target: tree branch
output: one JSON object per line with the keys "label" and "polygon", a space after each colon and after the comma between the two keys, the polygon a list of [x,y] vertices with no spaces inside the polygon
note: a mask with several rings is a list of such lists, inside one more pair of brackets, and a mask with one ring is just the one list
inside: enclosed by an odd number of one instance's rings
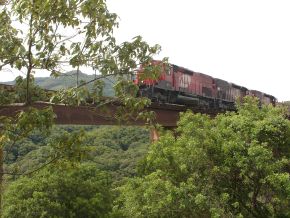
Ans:
{"label": "tree branch", "polygon": [[76,87],[78,88],[82,87],[91,83],[97,80],[108,77],[108,76],[112,76],[125,75],[133,75],[133,73],[131,72],[128,72],[124,73],[118,73],[112,74],[102,75],[98,77],[86,82],[81,84],[78,86]]}
{"label": "tree branch", "polygon": [[0,173],[0,175],[12,175],[21,176],[25,176],[30,175],[44,168],[50,164],[54,162],[60,158],[60,156],[58,156],[54,158],[46,163],[35,169],[26,173],[18,173],[6,172]]}
{"label": "tree branch", "polygon": [[[29,24],[29,34],[28,51],[27,57],[28,59],[28,66],[26,80],[26,104],[30,104],[30,95],[29,90],[30,80],[30,76],[32,69],[33,65],[32,60],[32,52],[33,36],[34,34],[32,33],[33,27],[33,13],[31,13]],[[34,0],[33,0],[32,4],[34,8]]]}

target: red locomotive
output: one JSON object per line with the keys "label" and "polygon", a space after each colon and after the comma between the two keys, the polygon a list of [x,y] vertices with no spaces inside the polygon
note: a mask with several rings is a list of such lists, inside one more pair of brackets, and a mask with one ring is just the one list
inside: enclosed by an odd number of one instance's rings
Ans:
{"label": "red locomotive", "polygon": [[[276,101],[276,97],[254,90],[249,90],[245,87],[241,86],[216,78],[214,78],[208,75],[192,71],[172,64],[167,67],[162,66],[162,71],[158,79],[154,80],[150,79],[141,80],[143,72],[142,68],[137,74],[135,83],[139,85],[139,95],[148,97],[153,101],[167,103],[202,106],[203,107],[221,109],[235,109],[235,103],[236,99],[242,98],[247,95],[251,95],[259,98],[261,103],[274,105]],[[161,62],[155,61],[154,64],[158,64]]]}

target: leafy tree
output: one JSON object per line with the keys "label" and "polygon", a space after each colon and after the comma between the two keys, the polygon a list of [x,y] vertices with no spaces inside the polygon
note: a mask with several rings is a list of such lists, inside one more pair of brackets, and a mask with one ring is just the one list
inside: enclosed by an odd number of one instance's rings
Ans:
{"label": "leafy tree", "polygon": [[[16,77],[14,86],[11,91],[5,90],[0,90],[0,105],[8,105],[12,103],[26,102],[25,101],[26,97],[26,93],[27,79],[23,79],[23,77],[19,76],[17,77]],[[51,97],[52,93],[44,90],[40,86],[36,85],[33,76],[32,78],[31,76],[29,84],[30,83],[29,91],[31,95],[31,99],[33,102],[36,101],[49,101],[50,97]]]}
{"label": "leafy tree", "polygon": [[[155,76],[161,71],[161,66],[155,66],[152,62],[152,56],[160,51],[160,45],[150,46],[139,36],[133,38],[131,42],[117,43],[113,35],[114,28],[118,27],[117,15],[108,11],[104,0],[45,0],[9,0],[0,2],[0,70],[7,66],[22,71],[26,75],[24,79],[18,78],[18,90],[13,94],[1,93],[1,104],[11,103],[10,98],[14,98],[13,102],[23,102],[27,104],[46,96],[33,85],[33,76],[36,70],[48,70],[52,76],[58,76],[61,72],[62,64],[66,63],[77,70],[77,78],[79,74],[79,66],[91,67],[95,70],[100,72],[101,76],[88,82],[81,83],[77,79],[77,87],[66,90],[62,90],[52,98],[52,102],[77,105],[86,104],[87,96],[92,97],[93,102],[99,102],[103,88],[103,84],[95,82],[92,94],[84,87],[89,83],[108,76],[115,75],[118,80],[115,85],[115,92],[122,106],[117,110],[115,118],[121,121],[138,118],[148,119],[152,117],[152,113],[138,113],[149,103],[148,99],[136,98],[137,88],[130,79],[131,75],[135,73],[136,68],[142,65],[147,73]],[[19,115],[27,118],[25,122],[10,119],[0,120],[4,128],[1,132],[0,162],[2,163],[3,153],[2,146],[8,142],[9,146],[13,146],[15,142],[31,134],[35,128],[50,128],[53,117],[51,112],[41,116],[37,116],[28,121],[26,112]],[[72,138],[79,139],[77,134],[72,137],[65,135],[54,140],[54,151],[59,152],[69,159],[73,159],[83,151]],[[31,210],[34,203],[39,206],[38,211],[42,211],[43,205],[47,203],[58,214],[59,205],[49,200],[41,201],[46,195],[42,193],[32,193],[31,203],[20,200],[19,207],[13,213],[19,215],[18,211],[22,210],[34,217],[36,210]],[[9,201],[9,190],[7,195],[9,206],[5,203],[4,216],[11,216],[10,212],[13,200]],[[108,211],[105,203],[104,208],[99,208],[96,216],[103,215]],[[89,217],[91,209],[84,212],[78,206],[80,216]],[[41,181],[41,176],[34,181],[44,183],[46,178]],[[54,180],[58,181],[63,175],[59,174]],[[3,171],[1,164],[0,177],[1,183]],[[68,213],[63,216],[68,217],[77,215]],[[123,144],[123,150],[127,149],[127,145]],[[99,200],[92,197],[95,204]],[[49,212],[45,212],[40,216],[45,216]],[[72,210],[69,204],[67,211]],[[30,181],[24,179],[24,184]],[[65,152],[68,146],[69,151]],[[21,133],[17,137],[18,131]],[[31,147],[23,153],[33,148]]]}
{"label": "leafy tree", "polygon": [[40,132],[36,132],[28,137],[18,141],[11,147],[9,143],[4,147],[5,156],[4,163],[4,172],[12,174],[5,176],[5,180],[9,182],[16,179],[22,174],[27,174],[42,167],[55,158],[92,163],[94,163],[98,169],[108,172],[112,178],[113,187],[119,185],[122,181],[124,177],[131,177],[137,173],[137,164],[144,156],[148,150],[149,138],[149,133],[145,128],[112,126],[74,126],[66,125],[64,126],[54,126],[51,130],[51,134],[46,137]]}
{"label": "leafy tree", "polygon": [[2,190],[3,176],[5,173],[3,169],[4,155],[3,148],[5,144],[10,151],[16,143],[33,134],[36,130],[40,132],[44,135],[48,135],[50,131],[51,127],[53,123],[54,115],[51,108],[47,108],[42,110],[38,110],[33,108],[28,108],[27,112],[20,112],[15,118],[0,117],[0,121],[1,125],[0,130],[0,196],[0,206],[3,204],[1,203],[2,197]]}
{"label": "leafy tree", "polygon": [[143,158],[146,153],[148,149],[149,139],[149,134],[147,130],[143,128],[129,127],[117,127],[119,126],[111,127],[105,126],[92,130],[87,133],[87,143],[90,147],[87,158],[83,160],[89,161],[95,163],[98,168],[109,172],[112,177],[113,181],[113,185],[116,186],[123,182],[124,177],[131,177],[137,174],[137,163]]}
{"label": "leafy tree", "polygon": [[118,203],[120,209],[127,217],[290,217],[290,211],[290,167],[290,123],[285,117],[285,109],[271,105],[259,107],[257,100],[249,97],[245,99],[243,103],[237,106],[238,111],[219,115],[213,119],[206,115],[194,114],[189,111],[182,114],[177,130],[177,138],[168,133],[161,137],[159,141],[152,145],[140,168],[140,176],[129,180],[126,184],[120,187],[120,195]]}
{"label": "leafy tree", "polygon": [[149,143],[149,135],[148,131],[144,128],[140,127],[133,127],[127,126],[129,127],[111,126],[103,126],[88,132],[87,137],[88,135],[88,143],[91,145],[96,145],[94,146],[103,145],[109,147],[110,147],[116,150],[120,150],[120,149],[125,151],[139,143]]}
{"label": "leafy tree", "polygon": [[[89,151],[89,147],[85,143],[86,139],[86,135],[84,130],[79,128],[73,128],[72,131],[67,131],[62,128],[54,127],[50,132],[51,134],[45,137],[44,133],[40,131],[34,131],[36,132],[28,137],[30,138],[20,138],[13,143],[13,147],[9,142],[5,147],[4,151],[6,152],[5,163],[5,174],[13,176],[6,177],[8,181],[11,177],[14,179],[22,175],[31,174],[41,169],[49,164],[65,160],[73,163],[82,161]],[[38,140],[42,140],[39,142]]]}
{"label": "leafy tree", "polygon": [[110,191],[110,181],[107,174],[99,170],[93,165],[88,164],[74,165],[73,167],[68,164],[64,164],[61,168],[54,167],[43,170],[30,178],[28,177],[23,177],[12,183],[8,187],[5,193],[5,200],[3,206],[3,217],[15,218],[28,217],[109,217],[112,207],[112,195]]}
{"label": "leafy tree", "polygon": [[[87,97],[91,97],[94,102],[99,102],[104,87],[99,81],[94,84],[93,93],[89,93],[85,86],[89,83],[108,76],[115,75],[118,81],[115,86],[116,94],[126,109],[118,109],[117,119],[121,120],[121,118],[130,119],[138,116],[138,111],[151,101],[144,99],[135,99],[137,90],[132,81],[128,81],[139,65],[154,69],[152,65],[152,56],[160,51],[160,45],[149,46],[139,35],[130,42],[117,43],[113,35],[113,30],[118,27],[117,15],[108,11],[105,0],[45,0],[9,0],[0,2],[0,70],[4,67],[8,67],[22,71],[26,75],[24,79],[19,77],[17,81],[17,87],[14,93],[1,92],[0,104],[7,104],[13,102],[24,102],[29,105],[32,101],[46,99],[43,92],[33,85],[33,76],[36,70],[45,70],[50,72],[52,76],[58,76],[61,72],[64,62],[77,70],[77,78],[79,74],[79,66],[91,67],[95,70],[100,72],[101,76],[88,82],[81,83],[77,79],[77,87],[66,90],[62,90],[53,97],[52,101],[56,103],[74,104],[78,105],[86,103]],[[36,116],[24,122],[7,118],[1,120],[1,136],[0,141],[1,145],[0,152],[0,182],[2,185],[3,167],[3,145],[7,143],[10,148],[18,141],[29,135],[37,128],[50,127],[52,119],[51,113],[43,116]],[[72,158],[82,150],[67,135],[55,139],[55,151],[66,152],[66,144],[73,153],[67,152],[66,157]],[[24,111],[20,116],[29,117]],[[148,116],[142,113],[142,119]],[[34,148],[30,147],[24,153]]]}
{"label": "leafy tree", "polygon": [[[47,1],[39,0],[9,0],[4,4],[0,5],[1,9],[0,16],[0,69],[8,65],[11,67],[25,72],[26,76],[26,103],[31,103],[33,94],[31,93],[30,84],[33,73],[37,70],[47,70],[54,76],[58,76],[62,68],[62,63],[67,63],[78,70],[80,66],[88,66],[98,71],[104,76],[113,75],[117,75],[118,80],[124,80],[124,75],[129,75],[125,79],[129,79],[134,70],[141,64],[151,66],[152,56],[160,51],[160,45],[150,46],[139,36],[135,37],[131,42],[125,42],[117,44],[113,34],[113,30],[118,27],[117,15],[108,11],[105,0],[73,0],[65,1],[51,0]],[[78,86],[84,86],[85,84],[78,84]]]}

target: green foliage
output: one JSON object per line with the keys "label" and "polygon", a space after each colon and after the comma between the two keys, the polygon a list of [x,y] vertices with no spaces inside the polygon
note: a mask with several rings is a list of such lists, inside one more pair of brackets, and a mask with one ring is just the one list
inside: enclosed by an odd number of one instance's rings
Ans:
{"label": "green foliage", "polygon": [[[43,91],[33,84],[35,71],[40,69],[49,71],[53,77],[63,76],[60,71],[62,63],[68,63],[71,67],[79,69],[80,66],[90,67],[101,74],[99,77],[83,83],[79,82],[81,74],[78,69],[76,74],[79,79],[76,86],[60,90],[52,95],[51,102],[69,105],[85,105],[89,103],[98,104],[102,106],[108,102],[101,102],[105,85],[101,82],[95,82],[92,88],[85,87],[85,84],[109,77],[116,80],[114,87],[116,99],[120,105],[113,117],[120,122],[130,122],[138,120],[144,120],[151,125],[155,117],[152,112],[141,111],[151,103],[147,98],[136,98],[138,87],[131,82],[131,78],[139,67],[144,67],[144,76],[157,79],[163,67],[163,62],[156,65],[152,58],[161,50],[159,45],[150,46],[139,36],[134,37],[130,42],[117,43],[113,33],[114,28],[118,28],[117,15],[109,12],[105,0],[76,0],[62,1],[52,0],[48,1],[38,0],[12,0],[1,6],[0,24],[4,24],[0,27],[0,68],[8,65],[26,73],[26,79],[17,78],[17,88],[14,101],[9,101],[10,94],[0,92],[0,103],[5,104],[17,102],[25,102],[29,104],[36,100],[47,100],[48,98]],[[17,23],[25,27],[20,30],[15,27]],[[167,59],[162,60],[167,63]]]}
{"label": "green foliage", "polygon": [[52,97],[50,100],[50,102],[55,103],[60,103],[68,105],[77,105],[86,104],[86,102],[88,99],[89,95],[89,91],[84,87],[80,88],[74,87],[73,88],[63,89],[58,90]]}
{"label": "green foliage", "polygon": [[[26,92],[22,93],[25,97],[26,103],[31,103],[33,97],[36,93],[29,91],[30,80],[37,69],[41,69],[49,71],[53,77],[61,76],[62,63],[68,63],[71,67],[79,69],[80,66],[90,67],[96,71],[101,72],[101,77],[114,76],[119,80],[130,80],[136,69],[140,66],[152,65],[152,56],[159,53],[160,49],[159,45],[150,46],[139,36],[133,38],[131,42],[125,42],[117,44],[113,32],[114,28],[118,28],[117,15],[108,11],[105,0],[76,0],[62,1],[52,0],[48,1],[38,0],[25,0],[21,1],[15,0],[10,0],[5,6],[0,6],[2,10],[0,16],[0,68],[8,65],[19,70],[25,71],[26,75]],[[57,96],[58,102],[67,101],[73,99],[71,104],[82,102],[85,95],[81,94],[83,90],[79,91],[75,90],[68,90],[69,93],[61,94]],[[100,85],[97,92],[94,92],[94,99],[98,99],[101,93]],[[15,27],[17,23],[25,27],[20,30]],[[151,75],[159,74],[156,70],[152,70]],[[137,106],[144,105],[144,99]],[[58,100],[59,97],[66,98]],[[18,22],[12,22],[13,19]],[[134,100],[131,95],[132,102]],[[136,101],[133,105],[137,105]]]}
{"label": "green foliage", "polygon": [[131,177],[137,174],[137,163],[143,158],[147,151],[149,142],[149,134],[147,130],[142,128],[130,127],[99,127],[101,128],[94,129],[87,134],[87,143],[90,147],[90,151],[88,154],[87,160],[95,163],[98,168],[109,172],[112,176],[114,185],[118,185],[124,177]]}
{"label": "green foliage", "polygon": [[100,146],[104,146],[112,148],[116,150],[122,150],[126,151],[127,150],[131,147],[137,146],[139,144],[149,143],[149,134],[147,130],[143,128],[139,127],[127,127],[109,126],[105,126],[103,127],[95,128],[90,131],[87,133],[88,143],[91,145]]}
{"label": "green foliage", "polygon": [[94,82],[91,94],[91,96],[90,96],[93,102],[93,104],[98,103],[101,101],[101,97],[103,96],[105,86],[105,82],[101,80],[98,80]]}
{"label": "green foliage", "polygon": [[[10,5],[4,8],[1,21],[8,23],[4,26],[7,30],[11,30],[11,36],[16,39],[13,41],[6,40],[6,46],[13,46],[13,43],[20,41],[15,47],[20,49],[13,50],[10,54],[13,59],[3,57],[3,62],[19,68],[24,67],[40,68],[49,70],[54,74],[58,72],[58,61],[65,55],[70,55],[70,61],[73,66],[78,66],[87,63],[87,52],[91,52],[90,45],[96,42],[97,37],[108,37],[111,39],[112,28],[117,25],[116,19],[116,15],[108,12],[106,5],[103,1],[89,0],[70,1],[66,2],[50,1],[45,2],[36,0],[32,1],[25,0],[21,1],[10,1]],[[86,39],[82,48],[80,46],[81,42],[77,41],[73,43],[68,42],[75,36],[64,36],[60,30],[62,27],[65,32],[73,32],[77,35],[83,34]],[[28,24],[28,31],[12,30],[13,23],[9,21],[11,17],[15,19],[23,25]],[[3,46],[1,51],[6,55],[9,50]],[[20,40],[27,37],[28,41]],[[3,36],[7,34],[3,32]],[[85,20],[88,22],[81,22]],[[71,31],[74,29],[78,31]]]}
{"label": "green foliage", "polygon": [[[32,102],[37,101],[48,101],[49,97],[48,98],[49,93],[46,93],[42,88],[35,84],[35,81],[33,76],[31,76],[29,80],[30,80],[29,93],[31,97],[31,100]],[[27,83],[27,79],[24,79],[20,76],[15,79],[15,102],[25,102],[26,96]]]}
{"label": "green foliage", "polygon": [[6,152],[5,159],[5,171],[13,175],[6,179],[15,179],[17,176],[22,175],[30,174],[35,171],[37,171],[49,164],[59,162],[68,161],[73,164],[81,162],[87,154],[89,150],[88,146],[85,145],[86,137],[85,131],[82,129],[76,129],[68,131],[62,128],[53,128],[49,135],[44,135],[44,133],[40,131],[34,132],[34,135],[30,135],[29,139],[20,137],[17,141],[13,141],[13,143],[7,143],[3,150]]}
{"label": "green foliage", "polygon": [[150,79],[157,80],[160,76],[161,73],[164,69],[164,71],[168,71],[170,66],[169,67],[168,58],[165,58],[161,61],[153,61],[149,63],[142,65],[142,74],[138,75],[141,77],[138,79],[143,80]]}
{"label": "green foliage", "polygon": [[[121,182],[124,177],[130,177],[136,174],[137,164],[144,156],[147,151],[147,146],[149,143],[149,134],[147,130],[142,128],[130,127],[104,126],[100,127],[88,126],[54,126],[51,130],[51,134],[47,136],[41,135],[42,133],[36,131],[28,137],[15,142],[13,146],[7,142],[4,148],[5,154],[5,172],[25,174],[30,172],[44,165],[49,161],[54,160],[58,162],[64,160],[76,163],[80,162],[87,162],[94,163],[97,168],[106,171],[112,176],[114,184]],[[10,181],[18,177],[13,175],[5,177]]]}
{"label": "green foliage", "polygon": [[[13,103],[21,103],[25,102],[26,97],[27,85],[27,80],[20,76],[15,79],[14,89],[10,90],[0,90],[0,105],[7,105]],[[35,83],[33,76],[31,76],[30,79],[30,85],[28,91],[31,96],[31,102],[40,101],[48,101],[51,93],[47,92],[37,85]]]}
{"label": "green foliage", "polygon": [[2,217],[16,218],[27,217],[109,217],[112,206],[112,195],[110,191],[110,181],[107,174],[97,169],[94,165],[87,164],[83,164],[72,167],[68,165],[64,168],[53,167],[36,174],[29,178],[25,176],[10,184],[5,193],[3,207]]}
{"label": "green foliage", "polygon": [[49,141],[49,145],[52,149],[52,153],[55,157],[60,158],[67,160],[71,162],[78,162],[82,160],[86,154],[88,150],[87,146],[85,146],[86,135],[84,130],[82,129],[78,131],[69,132],[71,133],[64,131],[62,131],[51,137]]}
{"label": "green foliage", "polygon": [[131,81],[125,80],[121,80],[117,83],[116,83],[114,87],[116,96],[118,99],[122,104],[117,110],[115,113],[115,118],[121,123],[130,122],[134,121],[141,120],[146,122],[146,124],[152,124],[155,119],[155,113],[151,111],[147,111],[143,109],[151,104],[151,103],[150,99],[142,97],[136,98],[138,90],[138,87]]}
{"label": "green foliage", "polygon": [[0,144],[2,145],[9,142],[13,144],[17,141],[22,139],[28,137],[36,131],[36,130],[41,132],[41,134],[45,135],[49,134],[49,131],[54,121],[55,116],[51,108],[47,108],[42,110],[39,110],[34,108],[30,108],[25,112],[21,112],[14,118],[10,118],[0,117],[0,120],[3,126],[1,130]]}
{"label": "green foliage", "polygon": [[121,194],[118,201],[118,207],[127,217],[286,217],[290,216],[290,178],[289,174],[290,160],[290,123],[285,117],[285,109],[269,105],[259,108],[257,100],[252,98],[246,98],[243,103],[238,105],[238,111],[219,115],[214,119],[207,116],[190,112],[183,113],[179,122],[177,132],[177,138],[168,133],[162,136],[159,141],[152,145],[140,168],[140,177],[129,179],[127,183],[119,188]]}
{"label": "green foliage", "polygon": [[[113,197],[111,183],[115,187],[122,183],[123,177],[131,177],[136,174],[136,167],[137,163],[144,155],[147,151],[147,145],[149,141],[149,136],[148,131],[142,128],[130,127],[110,127],[76,126],[54,126],[50,131],[50,135],[44,136],[42,132],[38,131],[31,133],[28,138],[22,138],[15,142],[12,148],[9,143],[5,146],[6,156],[5,172],[9,172],[13,174],[5,177],[8,185],[5,185],[5,191],[3,213],[3,217],[99,217],[121,217],[118,211],[111,213]],[[20,176],[17,174],[28,174],[29,177]]]}
{"label": "green foliage", "polygon": [[[59,75],[60,76],[54,77],[35,77],[34,80],[35,84],[46,90],[57,90],[75,87],[77,83],[77,72],[75,69],[74,71],[70,71]],[[100,79],[100,75],[90,75],[83,73],[79,70],[78,77],[79,81],[83,81],[88,82],[95,79],[95,78],[99,78],[96,82],[98,84],[103,83],[104,85],[103,89],[103,93],[99,93],[98,97],[99,96],[113,96],[114,94],[113,85],[117,79],[113,76],[108,76],[105,78],[101,78]],[[87,86],[89,90],[93,90],[95,86],[90,83]],[[15,85],[15,81],[11,81],[9,82],[5,82],[11,85]]]}
{"label": "green foliage", "polygon": [[9,92],[7,90],[1,89],[0,90],[0,105],[6,105],[11,103],[13,101],[10,99],[13,99],[13,95]]}
{"label": "green foliage", "polygon": [[[17,102],[24,102],[29,104],[37,100],[43,100],[47,101],[48,97],[39,87],[34,85],[34,74],[36,70],[48,70],[53,77],[61,76],[62,63],[68,63],[71,67],[79,69],[80,66],[92,67],[96,71],[100,72],[101,76],[92,80],[98,80],[102,77],[112,76],[118,80],[115,84],[115,92],[121,106],[117,111],[115,118],[121,121],[133,120],[141,118],[150,123],[153,118],[153,113],[139,112],[151,102],[144,98],[136,99],[137,86],[128,81],[139,66],[146,66],[147,74],[155,78],[159,75],[161,68],[152,64],[153,56],[161,50],[159,45],[149,46],[139,35],[130,41],[117,44],[113,34],[114,28],[118,27],[117,15],[108,11],[104,0],[70,0],[66,1],[50,0],[11,0],[0,6],[0,69],[7,66],[25,72],[26,77],[17,79],[14,93],[0,92],[0,104],[7,104]],[[118,178],[134,174],[136,161],[145,153],[146,148],[138,137],[120,142],[116,140],[116,144],[121,143],[119,148],[106,146],[98,143],[87,146],[83,144],[86,138],[84,131],[57,134],[49,140],[37,143],[37,146],[44,145],[38,148],[32,143],[22,141],[25,146],[18,146],[11,150],[17,143],[25,138],[35,135],[36,130],[47,137],[54,117],[51,109],[39,111],[31,109],[26,113],[22,112],[16,120],[9,118],[1,118],[2,125],[0,143],[7,148],[7,156],[12,155],[6,163],[10,164],[14,161],[21,161],[25,167],[25,171],[31,172],[29,160],[33,160],[31,165],[43,164],[47,166],[53,158],[60,159],[59,163],[69,161],[76,169],[64,168],[60,171],[54,168],[39,173],[29,178],[21,178],[9,186],[6,193],[3,213],[3,217],[104,217],[108,215],[111,209],[109,186],[103,178],[102,173],[96,172],[92,166],[87,169],[77,165],[82,159],[88,147],[96,157],[92,156],[88,159],[100,168],[100,164],[110,172],[125,170]],[[77,80],[77,86],[66,90],[61,90],[53,95],[52,102],[73,105],[88,104],[88,98],[94,103],[99,103],[103,93],[103,83],[96,82],[93,89],[87,88]],[[34,156],[41,154],[39,160]],[[15,163],[15,172],[19,170]],[[49,161],[43,161],[47,156]],[[133,142],[129,140],[140,140]]]}
{"label": "green foliage", "polygon": [[28,145],[23,143],[19,145],[21,146],[19,150],[15,149],[13,151],[5,150],[10,153],[11,152],[18,154],[18,156],[15,156],[15,160],[10,160],[8,163],[7,158],[10,156],[8,155],[5,156],[4,172],[8,172],[9,174],[5,176],[6,183],[8,184],[12,181],[14,181],[19,178],[23,175],[29,174],[32,172],[37,171],[47,165],[47,163],[52,162],[56,162],[57,159],[52,159],[55,157],[52,149],[48,146],[40,146],[30,147],[31,150],[27,153],[21,152],[20,151],[23,150],[26,152],[28,151],[27,146]]}
{"label": "green foliage", "polygon": [[[1,128],[0,129],[0,177],[0,206],[2,206],[3,189],[3,177],[4,173],[3,168],[3,147],[5,146],[9,150],[13,149],[16,143],[33,134],[37,129],[41,134],[45,135],[49,134],[54,118],[54,114],[51,108],[41,109],[43,110],[38,110],[34,108],[29,108],[26,112],[23,111],[16,115],[18,116],[12,118],[0,117]],[[2,207],[1,210],[2,213]]]}

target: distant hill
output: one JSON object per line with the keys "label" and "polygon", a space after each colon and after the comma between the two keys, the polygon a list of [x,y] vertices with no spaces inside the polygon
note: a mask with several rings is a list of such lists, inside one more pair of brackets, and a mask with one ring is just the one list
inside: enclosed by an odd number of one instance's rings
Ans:
{"label": "distant hill", "polygon": [[[67,88],[76,86],[77,82],[77,71],[70,71],[64,74],[63,74],[56,78],[52,77],[36,77],[35,80],[36,84],[43,88],[51,90],[58,90],[62,88]],[[99,79],[105,82],[104,94],[106,96],[113,96],[114,94],[113,86],[116,80],[113,76],[108,76],[110,77]],[[95,75],[90,75],[79,72],[79,81],[84,81],[86,82],[91,80],[95,78]],[[12,81],[9,81],[11,82],[5,82],[5,84],[9,84],[12,85],[16,82]],[[93,84],[90,84],[89,87],[92,87]]]}

